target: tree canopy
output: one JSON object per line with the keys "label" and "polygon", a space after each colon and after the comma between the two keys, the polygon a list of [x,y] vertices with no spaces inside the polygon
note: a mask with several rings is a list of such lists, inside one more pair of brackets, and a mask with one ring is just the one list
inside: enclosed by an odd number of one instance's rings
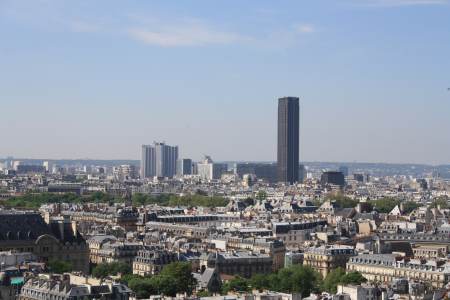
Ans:
{"label": "tree canopy", "polygon": [[[15,196],[3,201],[3,204],[8,207],[36,209],[44,204],[55,203],[101,203],[122,202],[123,198],[115,198],[104,192],[97,191],[91,194],[79,196],[74,193],[57,194],[55,193],[28,193],[21,196]],[[163,206],[187,206],[191,207],[195,206],[214,207],[226,206],[228,204],[228,200],[222,197],[216,196],[206,196],[198,194],[193,195],[179,196],[171,194],[163,194],[156,196],[137,193],[132,196],[132,203],[137,206],[151,204],[157,204]]]}
{"label": "tree canopy", "polygon": [[337,192],[335,193],[330,193],[325,196],[325,200],[335,201],[335,202],[339,207],[340,208],[354,208],[359,202],[358,200],[354,199],[353,199],[342,194],[342,192]]}
{"label": "tree canopy", "polygon": [[19,196],[12,197],[4,201],[3,204],[8,207],[13,207],[35,209],[39,208],[42,204],[57,203],[81,203],[98,202],[96,203],[120,202],[124,200],[121,198],[114,198],[107,194],[103,192],[98,191],[91,194],[87,195],[80,196],[74,193],[56,194],[58,193],[49,193],[45,192],[41,193],[27,193],[23,195]]}
{"label": "tree canopy", "polygon": [[370,201],[370,202],[378,212],[383,213],[389,213],[395,206],[400,204],[401,202],[400,200],[395,198],[389,197],[383,197],[383,198],[376,200],[374,200]]}
{"label": "tree canopy", "polygon": [[236,292],[246,292],[250,291],[250,287],[249,282],[248,280],[238,276],[224,283],[222,287],[222,294],[226,295],[229,291]]}
{"label": "tree canopy", "polygon": [[175,262],[165,266],[160,274],[151,276],[144,277],[130,274],[126,275],[121,278],[122,282],[126,283],[130,289],[131,289],[135,292],[138,299],[143,298],[147,298],[151,295],[157,295],[176,296],[177,293],[186,293],[190,295],[196,286],[196,281],[191,272],[191,265],[187,262]]}
{"label": "tree canopy", "polygon": [[308,266],[299,265],[295,265],[290,267],[281,269],[277,272],[269,274],[256,274],[247,282],[251,287],[259,290],[268,289],[274,291],[288,293],[300,293],[304,297],[309,296],[311,292],[316,291],[320,289],[322,279],[320,274]]}
{"label": "tree canopy", "polygon": [[104,278],[108,276],[115,276],[119,274],[125,275],[126,274],[130,274],[132,270],[130,265],[125,263],[118,262],[115,262],[111,263],[103,263],[99,264],[93,268],[92,273],[93,276],[97,278]]}
{"label": "tree canopy", "polygon": [[157,204],[163,206],[187,206],[192,207],[196,206],[211,207],[219,207],[228,205],[228,200],[222,197],[218,196],[207,196],[199,194],[180,196],[168,194],[162,194],[157,196],[141,194],[137,193],[132,196],[132,201],[133,205],[140,206],[140,205]]}
{"label": "tree canopy", "polygon": [[330,272],[324,280],[322,286],[323,290],[327,291],[331,293],[337,293],[337,285],[341,284],[344,285],[353,284],[358,285],[368,280],[362,276],[359,272],[354,271],[346,274],[345,269],[338,267]]}
{"label": "tree canopy", "polygon": [[72,270],[72,265],[70,262],[61,260],[50,260],[47,266],[50,272],[60,274],[73,271]]}
{"label": "tree canopy", "polygon": [[435,198],[432,203],[431,207],[436,208],[439,206],[444,209],[449,207],[448,200],[447,196],[442,196]]}

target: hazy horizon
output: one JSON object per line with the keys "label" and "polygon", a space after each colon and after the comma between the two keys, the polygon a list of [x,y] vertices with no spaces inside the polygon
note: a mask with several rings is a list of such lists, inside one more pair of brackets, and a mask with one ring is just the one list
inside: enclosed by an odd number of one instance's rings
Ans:
{"label": "hazy horizon", "polygon": [[199,160],[205,153],[217,161],[276,161],[277,99],[284,96],[300,96],[300,161],[335,162],[401,163],[437,165],[450,163],[450,57],[450,0],[319,0],[308,3],[296,1],[221,1],[191,0],[174,3],[163,1],[110,1],[2,0],[0,4],[0,34],[5,42],[0,47],[0,156],[66,159],[81,157],[96,159],[140,159],[141,145],[161,141],[180,146],[180,156]]}

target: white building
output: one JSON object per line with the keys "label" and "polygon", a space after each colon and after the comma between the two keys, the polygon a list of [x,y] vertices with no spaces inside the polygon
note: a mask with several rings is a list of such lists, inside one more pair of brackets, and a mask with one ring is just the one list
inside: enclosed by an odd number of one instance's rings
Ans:
{"label": "white building", "polygon": [[211,180],[220,179],[222,174],[227,171],[228,167],[227,164],[219,163],[214,163],[210,156],[205,156],[204,160],[203,161],[198,163],[197,166],[198,174],[202,180],[208,181]]}

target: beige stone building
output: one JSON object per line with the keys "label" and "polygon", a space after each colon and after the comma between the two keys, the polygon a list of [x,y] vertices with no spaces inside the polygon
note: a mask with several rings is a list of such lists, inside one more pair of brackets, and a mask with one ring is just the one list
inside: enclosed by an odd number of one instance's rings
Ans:
{"label": "beige stone building", "polygon": [[139,251],[133,262],[133,274],[142,276],[158,274],[162,269],[166,265],[178,261],[178,257],[177,253],[167,251],[167,250],[155,248],[151,249],[150,248],[146,249],[143,249]]}
{"label": "beige stone building", "polygon": [[304,256],[303,265],[311,267],[317,271],[325,278],[331,270],[341,267],[345,269],[346,264],[350,257],[356,255],[354,248],[350,246],[332,245],[334,246],[325,246],[309,248],[304,252]]}
{"label": "beige stone building", "polygon": [[450,263],[444,260],[439,261],[435,260],[423,260],[415,259],[409,260],[394,254],[362,254],[351,258],[347,264],[347,271],[358,271],[371,282],[391,282],[396,278],[405,278],[409,280],[415,280],[427,283],[434,287],[443,287],[448,283],[450,276]]}

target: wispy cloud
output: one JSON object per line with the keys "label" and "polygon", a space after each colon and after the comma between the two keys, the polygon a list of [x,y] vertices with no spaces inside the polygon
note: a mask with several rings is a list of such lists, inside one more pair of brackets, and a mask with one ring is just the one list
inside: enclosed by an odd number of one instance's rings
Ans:
{"label": "wispy cloud", "polygon": [[154,24],[151,26],[137,26],[132,28],[127,31],[130,37],[138,41],[151,45],[166,47],[189,46],[201,46],[219,44],[230,44],[238,42],[247,41],[251,40],[251,38],[234,32],[217,30],[199,21],[185,21],[175,25]]}
{"label": "wispy cloud", "polygon": [[381,7],[387,7],[410,6],[417,6],[422,5],[420,6],[433,5],[444,5],[449,4],[449,0],[360,0],[356,2],[356,3],[360,5],[368,6]]}
{"label": "wispy cloud", "polygon": [[297,24],[293,26],[297,33],[313,33],[317,30],[316,29],[313,25],[309,24]]}
{"label": "wispy cloud", "polygon": [[21,24],[25,24],[35,30],[53,32],[59,32],[63,31],[76,34],[92,33],[106,35],[112,38],[124,38],[142,43],[150,46],[161,47],[199,47],[215,45],[223,45],[242,44],[257,47],[291,47],[310,35],[317,32],[315,25],[307,23],[299,22],[288,24],[283,24],[264,22],[256,30],[252,25],[248,28],[236,26],[230,23],[219,23],[211,19],[201,19],[184,16],[163,15],[156,13],[142,12],[136,13],[124,11],[115,11],[113,16],[92,10],[90,5],[91,1],[82,2],[84,5],[73,6],[57,0],[35,0],[31,2],[27,0],[0,0],[1,5],[0,16]]}

